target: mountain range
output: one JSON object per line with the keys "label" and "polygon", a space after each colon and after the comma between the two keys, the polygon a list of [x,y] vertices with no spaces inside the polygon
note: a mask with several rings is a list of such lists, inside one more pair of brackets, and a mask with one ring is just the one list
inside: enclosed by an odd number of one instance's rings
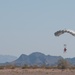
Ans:
{"label": "mountain range", "polygon": [[[42,53],[38,52],[34,52],[34,53],[29,54],[31,55],[22,54],[19,58],[15,57],[15,58],[9,61],[7,61],[7,63],[0,64],[1,65],[5,65],[10,64],[18,66],[22,66],[26,65],[33,66],[35,65],[40,66],[44,65],[49,66],[53,66],[57,65],[58,61],[59,60],[64,58],[60,56],[56,56],[46,55]],[[75,57],[73,58],[65,58],[70,64],[75,65]],[[13,58],[13,57],[8,56],[8,57]],[[6,58],[3,59],[8,60]],[[1,62],[1,57],[0,60]]]}
{"label": "mountain range", "polygon": [[42,53],[38,52],[35,52],[29,55],[22,54],[18,59],[10,63],[17,65],[17,66],[30,65],[30,66],[37,65],[39,66],[44,65],[49,66],[56,65],[56,64],[60,58],[61,59],[63,58],[60,56],[56,56],[46,55]]}

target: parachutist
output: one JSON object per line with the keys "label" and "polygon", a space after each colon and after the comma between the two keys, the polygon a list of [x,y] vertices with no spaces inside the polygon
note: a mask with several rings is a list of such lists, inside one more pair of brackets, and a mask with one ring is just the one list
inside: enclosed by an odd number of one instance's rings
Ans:
{"label": "parachutist", "polygon": [[68,49],[64,48],[64,52],[66,52],[66,50]]}
{"label": "parachutist", "polygon": [[[59,36],[65,33],[68,33],[72,35],[73,36],[75,36],[75,31],[69,29],[65,29],[63,30],[59,30],[54,33],[54,35],[58,37]],[[66,52],[67,51],[66,44],[64,44],[64,52]]]}
{"label": "parachutist", "polygon": [[66,46],[66,44],[64,44],[64,52],[66,52],[67,51]]}

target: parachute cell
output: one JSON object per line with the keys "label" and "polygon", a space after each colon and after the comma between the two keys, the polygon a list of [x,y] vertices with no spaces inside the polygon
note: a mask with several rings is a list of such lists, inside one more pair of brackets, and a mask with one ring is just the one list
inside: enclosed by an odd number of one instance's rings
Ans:
{"label": "parachute cell", "polygon": [[74,36],[75,36],[75,31],[67,29],[63,30],[60,30],[55,32],[54,34],[55,36],[59,36],[65,33],[68,33]]}

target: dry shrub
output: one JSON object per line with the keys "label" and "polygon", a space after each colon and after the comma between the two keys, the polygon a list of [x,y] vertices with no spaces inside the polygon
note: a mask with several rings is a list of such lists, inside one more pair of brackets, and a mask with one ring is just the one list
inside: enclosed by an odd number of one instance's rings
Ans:
{"label": "dry shrub", "polygon": [[25,64],[26,65],[22,66],[22,69],[26,69],[31,68],[29,66]]}
{"label": "dry shrub", "polygon": [[6,65],[5,68],[8,69],[15,69],[17,67],[13,65]]}
{"label": "dry shrub", "polygon": [[57,68],[60,69],[66,69],[70,67],[70,63],[66,60],[64,59],[60,59],[58,62]]}
{"label": "dry shrub", "polygon": [[4,67],[4,66],[0,66],[0,70],[5,68]]}

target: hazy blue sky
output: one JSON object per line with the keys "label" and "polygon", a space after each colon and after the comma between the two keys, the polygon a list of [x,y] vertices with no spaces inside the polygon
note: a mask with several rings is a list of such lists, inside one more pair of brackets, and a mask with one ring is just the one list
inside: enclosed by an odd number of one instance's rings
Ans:
{"label": "hazy blue sky", "polygon": [[[75,30],[75,0],[0,0],[0,54],[7,55],[11,55],[20,56],[22,54],[29,54],[33,52],[41,52],[47,55],[47,54],[56,56],[71,57],[75,57],[75,37],[71,36],[73,35],[67,34],[61,35],[60,37],[56,37],[54,36],[54,32],[61,29],[70,29]],[[67,44],[67,53],[64,54],[63,51],[63,45],[66,44]]]}

